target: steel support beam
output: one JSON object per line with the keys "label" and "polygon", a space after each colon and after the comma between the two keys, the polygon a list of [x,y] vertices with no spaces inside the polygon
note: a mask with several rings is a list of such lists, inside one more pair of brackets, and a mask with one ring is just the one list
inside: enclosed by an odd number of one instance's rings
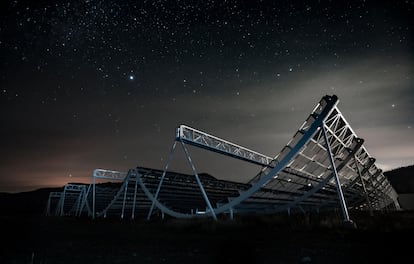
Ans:
{"label": "steel support beam", "polygon": [[131,170],[130,170],[126,179],[126,181],[124,189],[124,193],[123,204],[121,214],[121,219],[123,219],[124,215],[126,200],[128,187],[130,174],[131,172]]}
{"label": "steel support beam", "polygon": [[363,179],[361,171],[358,164],[359,163],[354,153],[354,159],[355,165],[357,169],[358,174],[363,188],[366,201],[368,205],[371,217],[372,215],[373,217],[373,211],[370,200],[368,196],[368,195],[365,184],[364,179]]}
{"label": "steel support beam", "polygon": [[123,172],[101,169],[95,169],[93,172],[92,180],[93,190],[93,199],[92,197],[93,203],[92,214],[92,218],[95,219],[96,211],[96,180],[97,178],[102,179],[121,181],[125,179],[127,175],[127,173]]}
{"label": "steel support beam", "polygon": [[[177,141],[174,141],[173,145],[170,152],[165,165],[164,170],[159,183],[153,200],[149,211],[147,216],[147,220],[150,220],[155,204],[155,202],[158,198],[159,193],[163,182],[171,160],[175,149],[176,147]],[[135,177],[139,177],[138,173]]]}
{"label": "steel support beam", "polygon": [[91,213],[90,208],[88,204],[88,200],[87,199],[89,195],[91,187],[91,185],[90,183],[86,191],[84,197],[83,195],[83,200],[82,200],[80,209],[79,210],[79,215],[77,216],[81,216],[81,214],[84,208],[87,207],[88,213],[89,216]]}
{"label": "steel support beam", "polygon": [[346,204],[342,190],[338,174],[336,168],[334,160],[332,156],[332,153],[329,141],[327,137],[326,128],[324,122],[321,127],[324,139],[326,144],[327,152],[331,165],[331,169],[333,173],[337,188],[339,198],[341,207],[343,214],[345,223],[346,222],[350,222],[350,220]]}
{"label": "steel support beam", "polygon": [[198,185],[202,193],[204,199],[209,209],[214,220],[217,220],[217,217],[212,206],[206,193],[197,173],[194,165],[189,154],[189,152],[185,145],[183,141],[180,141],[186,155],[187,160],[193,172],[196,179]]}
{"label": "steel support beam", "polygon": [[92,186],[93,184],[93,199],[92,197],[93,202],[91,203],[93,203],[92,208],[93,206],[92,211],[92,219],[95,219],[95,208],[96,200],[95,202],[96,197],[95,199],[96,195],[96,179],[94,175],[92,180],[93,180]]}
{"label": "steel support beam", "polygon": [[64,188],[63,194],[61,198],[60,205],[60,216],[63,216],[64,214],[64,207],[66,192],[66,188]]}
{"label": "steel support beam", "polygon": [[137,176],[135,172],[135,171],[130,172],[133,174],[130,174],[135,176],[134,196],[133,201],[133,206],[131,215],[131,219],[133,219],[134,221],[135,215],[136,202],[137,192],[138,182],[136,178]]}

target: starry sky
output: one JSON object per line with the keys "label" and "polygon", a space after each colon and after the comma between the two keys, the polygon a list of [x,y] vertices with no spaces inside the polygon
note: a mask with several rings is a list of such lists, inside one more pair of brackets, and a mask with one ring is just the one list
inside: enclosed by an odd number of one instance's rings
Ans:
{"label": "starry sky", "polygon": [[[324,94],[338,94],[340,109],[357,134],[365,140],[365,145],[371,155],[377,158],[378,166],[386,170],[414,163],[414,88],[413,1],[213,1],[170,1],[44,0],[34,1],[6,0],[1,2],[0,37],[0,191],[13,192],[30,190],[42,187],[61,186],[68,182],[89,182],[94,168],[104,168],[125,171],[138,165],[162,169],[174,139],[175,128],[182,123],[274,157],[290,139]],[[260,169],[216,154],[190,148],[197,170],[242,181],[251,177]],[[170,166],[172,170],[189,172],[182,151],[178,150]]]}

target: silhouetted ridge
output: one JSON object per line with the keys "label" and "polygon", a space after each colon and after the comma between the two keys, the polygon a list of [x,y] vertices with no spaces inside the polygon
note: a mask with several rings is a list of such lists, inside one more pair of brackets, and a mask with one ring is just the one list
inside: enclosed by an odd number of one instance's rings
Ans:
{"label": "silhouetted ridge", "polygon": [[400,194],[407,193],[414,193],[414,165],[410,165],[412,166],[403,167],[395,169],[390,171],[384,172],[384,174],[388,179],[393,187],[395,188],[396,192]]}
{"label": "silhouetted ridge", "polygon": [[40,215],[44,214],[44,210],[49,196],[50,192],[59,192],[63,191],[63,187],[57,188],[43,188],[31,191],[26,192],[14,193],[0,193],[0,209],[4,214],[11,215]]}

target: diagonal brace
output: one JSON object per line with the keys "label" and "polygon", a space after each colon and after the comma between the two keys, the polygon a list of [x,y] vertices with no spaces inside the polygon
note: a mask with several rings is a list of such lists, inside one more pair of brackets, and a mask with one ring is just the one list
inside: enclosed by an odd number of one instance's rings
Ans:
{"label": "diagonal brace", "polygon": [[[147,216],[147,220],[150,220],[155,204],[155,202],[158,198],[159,193],[164,179],[169,166],[169,164],[173,155],[177,143],[175,140],[174,143],[169,154],[164,170],[159,183],[155,194],[154,199],[150,208],[149,212]],[[138,175],[137,176],[138,178]]]}
{"label": "diagonal brace", "polygon": [[183,141],[180,140],[180,142],[183,148],[186,155],[188,161],[193,172],[197,182],[199,186],[202,193],[204,199],[215,221],[216,219],[217,221],[217,217],[213,208],[210,202],[202,184],[196,171],[194,164],[193,164],[187,148],[186,147]]}
{"label": "diagonal brace", "polygon": [[369,197],[367,191],[364,180],[362,176],[361,170],[360,169],[358,165],[358,161],[355,154],[354,155],[354,159],[355,165],[357,169],[358,175],[362,185],[364,192],[366,201],[368,205],[371,217],[372,215],[373,217],[373,211]]}
{"label": "diagonal brace", "polygon": [[337,171],[332,154],[331,148],[328,140],[326,130],[324,122],[321,126],[322,130],[322,133],[325,141],[328,154],[335,180],[336,184],[341,207],[343,214],[345,223],[346,222],[350,222],[350,220],[347,208],[342,189],[340,184],[339,177]]}

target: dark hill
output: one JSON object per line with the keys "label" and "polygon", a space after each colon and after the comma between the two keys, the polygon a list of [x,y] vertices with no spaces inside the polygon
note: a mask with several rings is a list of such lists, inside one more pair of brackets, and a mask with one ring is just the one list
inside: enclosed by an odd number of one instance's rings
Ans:
{"label": "dark hill", "polygon": [[410,165],[412,166],[403,167],[395,169],[390,171],[384,172],[384,174],[389,180],[391,184],[394,188],[398,194],[413,193],[414,193],[414,165]]}
{"label": "dark hill", "polygon": [[0,193],[0,209],[4,214],[11,215],[39,215],[44,213],[47,203],[50,192],[59,192],[63,190],[63,188],[43,188],[32,191],[16,193]]}
{"label": "dark hill", "polygon": [[[46,209],[49,196],[50,192],[62,192],[65,187],[58,187],[54,188],[43,188],[31,191],[26,192],[14,193],[0,193],[0,209],[3,215],[23,216],[34,215],[43,215]],[[121,185],[121,183],[106,182],[97,184],[97,186],[104,188],[104,187],[119,188]],[[75,184],[85,184],[83,183],[72,183]]]}

